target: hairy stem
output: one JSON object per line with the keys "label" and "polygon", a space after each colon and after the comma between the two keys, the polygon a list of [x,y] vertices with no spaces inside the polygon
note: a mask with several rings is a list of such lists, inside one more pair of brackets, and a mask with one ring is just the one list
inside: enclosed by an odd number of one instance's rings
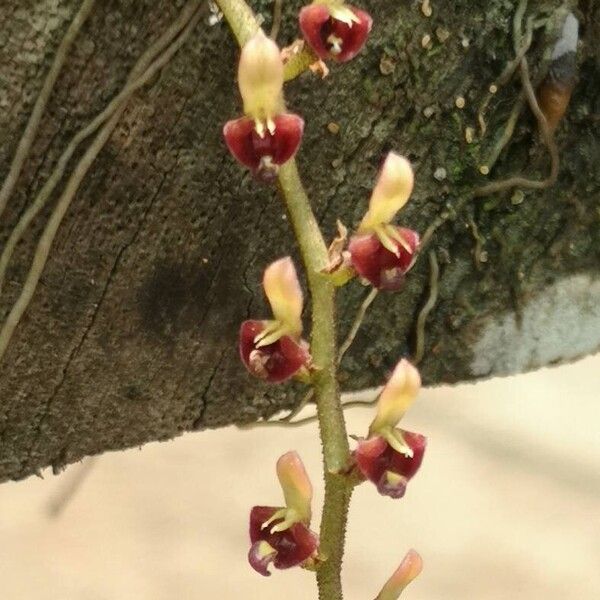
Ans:
{"label": "hairy stem", "polygon": [[[307,274],[312,303],[312,328],[311,351],[316,369],[312,379],[317,405],[320,432],[323,448],[325,479],[325,499],[320,534],[320,552],[326,559],[317,570],[317,580],[320,600],[342,600],[341,572],[347,516],[352,487],[347,478],[341,474],[347,466],[349,458],[349,447],[337,380],[337,362],[335,316],[335,290],[333,285],[318,272],[328,263],[327,248],[301,181],[295,161],[291,160],[280,168],[278,179],[280,188],[300,249]],[[258,25],[251,10],[243,0],[216,0],[241,47],[257,29]]]}

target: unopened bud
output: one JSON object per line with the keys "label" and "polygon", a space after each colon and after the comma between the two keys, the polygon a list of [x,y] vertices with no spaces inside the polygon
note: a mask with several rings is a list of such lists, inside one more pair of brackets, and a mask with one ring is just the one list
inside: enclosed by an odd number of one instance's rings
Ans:
{"label": "unopened bud", "polygon": [[386,583],[375,600],[397,600],[405,589],[421,572],[423,568],[423,561],[419,553],[412,548],[406,555],[398,568]]}

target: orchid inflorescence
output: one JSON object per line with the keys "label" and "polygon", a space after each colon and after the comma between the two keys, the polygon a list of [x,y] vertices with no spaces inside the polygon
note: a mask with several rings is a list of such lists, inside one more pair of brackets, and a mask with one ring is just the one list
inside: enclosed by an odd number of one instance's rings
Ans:
{"label": "orchid inflorescence", "polygon": [[[420,239],[416,231],[392,223],[395,217],[408,201],[413,190],[414,176],[410,161],[391,151],[384,161],[370,197],[368,208],[354,233],[348,236],[346,227],[338,223],[340,233],[329,249],[329,263],[323,266],[319,275],[340,287],[357,278],[378,290],[396,291],[402,288],[407,274],[417,258]],[[279,168],[295,155],[302,140],[304,122],[301,117],[286,110],[283,100],[284,64],[278,45],[259,29],[242,48],[238,72],[238,84],[243,103],[243,116],[225,123],[223,132],[226,143],[233,156],[263,183],[277,179]],[[417,368],[403,358],[398,363],[378,398],[376,413],[365,437],[357,437],[349,465],[339,474],[354,485],[370,480],[381,495],[396,499],[403,497],[408,483],[420,469],[426,446],[426,437],[400,428],[398,424],[414,401],[420,389],[421,379]],[[272,313],[272,319],[243,321],[239,334],[239,351],[242,362],[252,375],[269,383],[280,383],[293,378],[309,384],[318,375],[319,365],[313,364],[309,344],[302,336],[303,293],[292,258],[288,256],[272,262],[264,271],[263,289]],[[318,535],[310,530],[312,486],[301,459],[295,451],[289,451],[277,460],[277,474],[285,497],[285,507],[255,506],[251,509],[249,530],[251,546],[248,556],[251,566],[262,575],[269,575],[268,565],[281,569],[299,566],[316,570],[328,557],[320,553]],[[355,57],[364,46],[372,26],[372,19],[365,11],[338,0],[319,0],[299,10],[299,26],[305,40],[317,59],[344,63]],[[412,549],[376,598],[383,600],[394,600],[421,570],[423,561]]]}

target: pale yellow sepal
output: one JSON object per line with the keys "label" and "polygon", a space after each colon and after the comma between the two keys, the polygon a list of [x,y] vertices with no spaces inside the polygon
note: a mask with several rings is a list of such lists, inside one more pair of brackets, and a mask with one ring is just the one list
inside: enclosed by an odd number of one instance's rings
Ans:
{"label": "pale yellow sepal", "polygon": [[329,9],[330,15],[336,20],[340,21],[346,24],[350,27],[352,27],[353,23],[358,23],[361,21],[354,12],[347,6],[342,3],[339,4],[335,3],[331,5],[330,4]]}
{"label": "pale yellow sepal", "polygon": [[302,322],[301,318],[303,305],[303,294],[292,259],[289,256],[276,261],[269,265],[265,271],[263,279],[263,287],[274,316],[274,321],[279,324],[273,328],[279,330],[280,336],[285,335],[300,336],[302,329]]}
{"label": "pale yellow sepal", "polygon": [[419,553],[412,548],[406,555],[398,568],[386,583],[375,600],[398,600],[405,588],[422,572],[423,566],[423,561]]}
{"label": "pale yellow sepal", "polygon": [[[279,458],[276,469],[278,478],[283,491],[287,510],[286,520],[292,523],[300,521],[306,524],[310,523],[311,515],[311,506],[313,491],[312,485],[304,466],[297,452],[291,450]],[[291,524],[287,524],[287,528]]]}
{"label": "pale yellow sepal", "polygon": [[385,161],[370,200],[369,208],[362,221],[359,228],[359,233],[373,231],[379,226],[390,223],[396,214],[407,202],[412,192],[414,185],[414,174],[410,163],[406,158],[390,151]]}
{"label": "pale yellow sepal", "polygon": [[267,129],[272,133],[274,126],[272,118],[280,112],[280,96],[282,91],[284,78],[284,68],[279,48],[276,43],[265,35],[260,28],[255,35],[250,39],[242,49],[238,71],[238,83],[244,106],[244,113],[255,120],[257,131],[262,137]]}
{"label": "pale yellow sepal", "polygon": [[370,434],[380,433],[395,427],[413,403],[421,388],[421,379],[418,369],[405,359],[402,359],[396,366],[392,375],[382,391],[377,402],[377,413],[370,427]]}

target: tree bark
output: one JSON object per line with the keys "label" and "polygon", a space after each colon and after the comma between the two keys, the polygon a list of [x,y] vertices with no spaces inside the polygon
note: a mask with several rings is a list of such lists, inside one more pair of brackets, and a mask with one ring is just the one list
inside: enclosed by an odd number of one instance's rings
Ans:
{"label": "tree bark", "polygon": [[[25,477],[50,465],[56,470],[85,456],[171,438],[188,430],[252,422],[296,403],[298,386],[265,386],[246,375],[237,358],[236,335],[242,319],[269,317],[260,288],[262,269],[277,256],[298,254],[276,191],[258,184],[228,155],[221,138],[222,123],[242,112],[234,80],[238,50],[225,24],[210,25],[205,17],[190,40],[154,82],[136,94],[114,134],[94,164],[62,224],[38,288],[0,366],[0,481]],[[512,32],[513,5],[502,0],[433,0],[433,16],[425,17],[417,1],[361,0],[376,22],[366,50],[350,64],[335,67],[324,82],[308,73],[288,85],[289,108],[303,115],[308,126],[298,161],[323,229],[333,238],[337,217],[352,228],[362,217],[381,158],[392,148],[408,155],[416,166],[416,190],[400,221],[422,232],[447,210],[449,217],[435,232],[427,250],[434,250],[440,266],[439,298],[425,325],[425,354],[420,366],[427,385],[526,371],[593,352],[600,346],[600,52],[600,3],[581,0],[575,10],[583,29],[578,57],[579,77],[567,115],[556,133],[562,163],[557,184],[544,192],[503,193],[464,201],[478,185],[517,173],[543,180],[550,166],[532,114],[525,109],[510,143],[487,179],[477,171],[498,138],[521,90],[518,75],[492,99],[486,115],[488,132],[480,137],[476,113],[490,85],[514,56]],[[181,3],[146,0],[114,0],[98,3],[71,52],[54,91],[33,150],[0,225],[0,246],[43,183],[68,140],[119,92],[135,59],[176,17]],[[4,176],[53,55],[79,3],[74,0],[4,0],[0,9],[0,177]],[[414,352],[416,318],[429,294],[429,265],[425,251],[399,294],[379,294],[342,366],[342,385],[350,391],[379,384],[399,357]],[[18,295],[40,234],[52,208],[52,202],[35,221],[16,251],[0,302],[2,321]],[[530,2],[530,12],[551,19],[545,29],[536,29],[528,60],[537,82],[544,77],[561,1]],[[354,281],[339,293],[339,334],[346,333],[367,290]],[[279,42],[289,44],[296,35],[295,14],[302,2],[288,0]],[[251,2],[270,25],[270,1]],[[467,126],[476,130],[472,144],[464,139]],[[455,105],[459,95],[466,100],[463,110]]]}

